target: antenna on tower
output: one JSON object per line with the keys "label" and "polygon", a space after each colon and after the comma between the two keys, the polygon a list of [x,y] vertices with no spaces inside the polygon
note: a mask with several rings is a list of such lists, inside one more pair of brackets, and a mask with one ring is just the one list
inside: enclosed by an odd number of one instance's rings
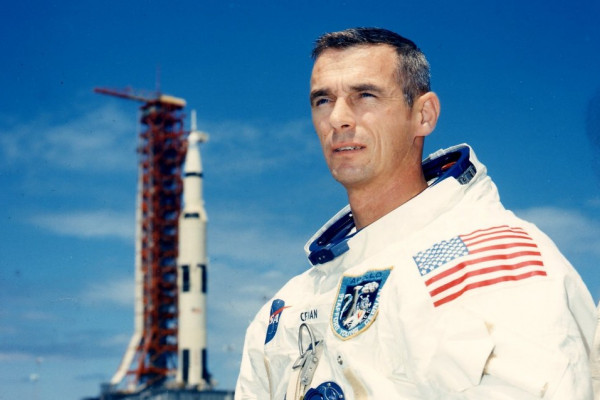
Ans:
{"label": "antenna on tower", "polygon": [[156,75],[155,79],[156,79],[155,85],[156,89],[156,93],[160,95],[161,91],[160,82],[161,75],[161,71],[160,64],[157,64],[156,69]]}

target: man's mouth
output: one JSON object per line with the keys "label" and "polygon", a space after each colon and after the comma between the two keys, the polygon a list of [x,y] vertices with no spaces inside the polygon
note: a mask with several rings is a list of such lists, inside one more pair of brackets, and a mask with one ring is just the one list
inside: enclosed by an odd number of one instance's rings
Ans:
{"label": "man's mouth", "polygon": [[348,151],[359,150],[365,148],[362,146],[344,146],[335,149],[334,152],[341,152]]}

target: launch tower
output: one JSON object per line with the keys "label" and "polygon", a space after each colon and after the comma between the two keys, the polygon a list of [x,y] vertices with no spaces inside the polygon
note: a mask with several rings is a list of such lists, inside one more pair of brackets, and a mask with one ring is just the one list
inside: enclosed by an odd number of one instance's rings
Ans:
{"label": "launch tower", "polygon": [[[94,92],[143,102],[140,111],[141,130],[137,149],[139,156],[138,191],[136,214],[135,299],[134,333],[123,358],[108,388],[103,389],[102,399],[137,399],[143,392],[144,398],[151,399],[153,390],[159,392],[169,389],[208,391],[212,389],[212,383],[206,367],[206,216],[202,195],[202,170],[198,145],[207,139],[207,135],[196,130],[194,113],[188,145],[185,134],[183,110],[186,104],[183,99],[160,94],[150,96],[140,95],[130,90],[117,90],[98,88]],[[213,391],[210,399],[227,398],[233,393]],[[186,163],[185,178],[182,179],[182,163]],[[182,212],[182,198],[187,205]],[[186,398],[208,398],[199,396]]]}

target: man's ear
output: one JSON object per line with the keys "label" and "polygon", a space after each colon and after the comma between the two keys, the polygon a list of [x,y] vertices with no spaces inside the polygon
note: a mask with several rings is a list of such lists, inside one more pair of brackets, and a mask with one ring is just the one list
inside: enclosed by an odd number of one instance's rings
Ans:
{"label": "man's ear", "polygon": [[435,129],[440,113],[440,102],[438,96],[433,92],[427,92],[419,97],[416,101],[413,106],[414,111],[417,113],[416,118],[417,125],[416,130],[416,136],[427,136]]}

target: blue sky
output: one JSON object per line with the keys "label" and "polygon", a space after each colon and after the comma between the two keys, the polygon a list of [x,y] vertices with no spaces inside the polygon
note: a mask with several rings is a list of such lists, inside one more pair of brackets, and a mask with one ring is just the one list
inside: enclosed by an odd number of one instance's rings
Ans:
{"label": "blue sky", "polygon": [[117,367],[133,328],[134,211],[136,178],[137,103],[94,94],[93,87],[155,89],[158,68],[162,92],[187,99],[188,111],[197,109],[200,129],[210,134],[210,141],[202,145],[206,206],[209,217],[209,367],[222,388],[234,388],[246,325],[260,306],[288,278],[308,268],[301,248],[312,233],[347,202],[343,190],[329,176],[310,122],[308,95],[311,45],[324,32],[355,26],[382,26],[415,40],[432,63],[433,87],[442,100],[441,122],[426,144],[427,153],[462,142],[470,143],[497,183],[505,205],[546,230],[581,273],[596,301],[600,300],[600,29],[598,1],[456,1],[405,2],[312,1],[202,2],[37,1],[9,2],[0,16],[0,89],[0,244],[0,399],[65,400],[98,394],[99,383],[109,380]]}

